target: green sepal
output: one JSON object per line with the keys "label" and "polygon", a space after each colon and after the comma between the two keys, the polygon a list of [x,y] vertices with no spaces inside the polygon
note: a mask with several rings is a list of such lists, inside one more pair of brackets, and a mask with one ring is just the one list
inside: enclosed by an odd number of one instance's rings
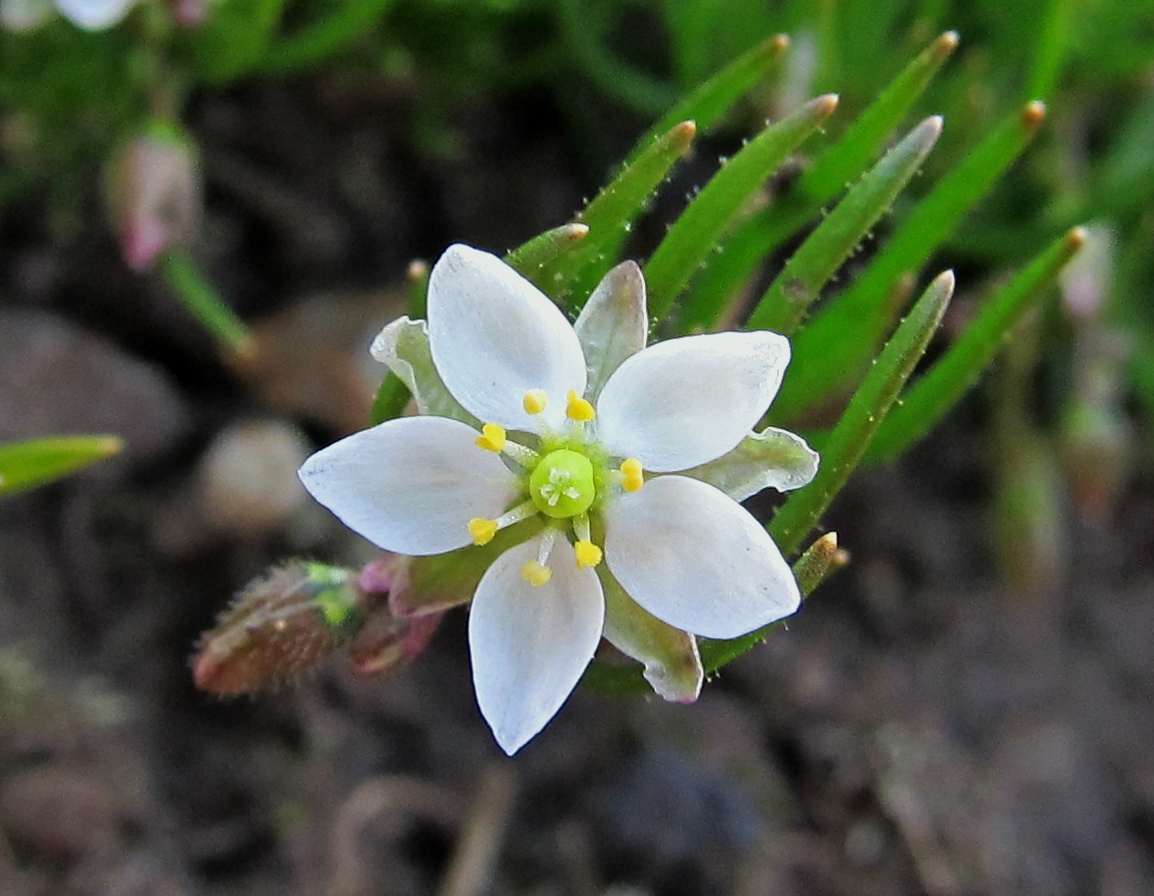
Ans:
{"label": "green sepal", "polygon": [[797,329],[809,308],[818,298],[822,289],[875,223],[890,207],[896,196],[917,171],[935,144],[941,132],[942,119],[936,116],[927,119],[915,128],[862,177],[797,250],[761,298],[747,324],[748,329],[765,329],[789,335]]}
{"label": "green sepal", "polygon": [[865,458],[866,462],[884,462],[898,457],[936,425],[955,404],[1002,346],[1006,337],[1020,319],[1042,296],[1044,287],[1052,283],[1061,269],[1077,252],[1085,242],[1086,234],[1082,228],[1074,228],[1046,249],[995,295],[963,332],[950,349],[908,391],[880,429]]}
{"label": "green sepal", "polygon": [[952,272],[945,272],[934,280],[898,327],[876,360],[825,444],[818,473],[809,485],[793,493],[777,513],[769,527],[770,532],[786,556],[794,553],[848,479],[926,348],[938,325],[953,293],[954,281]]}
{"label": "green sepal", "polygon": [[965,213],[990,190],[995,182],[1026,147],[1044,119],[1044,107],[1032,102],[996,129],[957,166],[941,179],[930,194],[913,210],[854,284],[821,311],[792,340],[794,363],[772,410],[773,420],[786,423],[808,407],[853,384],[869,364],[890,322],[888,306],[892,292],[902,276],[917,270],[944,241]]}
{"label": "green sepal", "polygon": [[[444,384],[434,364],[431,354],[425,321],[414,321],[402,316],[385,326],[373,341],[370,351],[374,359],[388,367],[390,374],[382,384],[373,407],[373,424],[398,416],[402,413],[410,395],[414,397],[420,414],[454,419],[480,429],[480,422],[460,405]],[[379,403],[381,413],[396,411],[389,416],[377,419]],[[395,379],[398,385],[390,384],[390,378]]]}
{"label": "green sepal", "polygon": [[88,435],[56,437],[0,445],[0,497],[47,484],[120,452],[124,446],[121,438],[110,435]]}
{"label": "green sepal", "polygon": [[[739,215],[746,204],[798,146],[825,122],[836,109],[838,98],[830,93],[812,100],[785,118],[767,127],[718,170],[671,227],[644,268],[650,314],[659,318],[665,315],[696,271],[712,252],[719,239]],[[684,330],[708,318],[710,309],[697,309],[697,315],[686,314],[682,322]]]}

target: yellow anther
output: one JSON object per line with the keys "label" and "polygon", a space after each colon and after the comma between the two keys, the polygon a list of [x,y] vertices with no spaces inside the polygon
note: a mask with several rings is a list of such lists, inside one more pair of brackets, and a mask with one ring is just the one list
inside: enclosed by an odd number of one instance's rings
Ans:
{"label": "yellow anther", "polygon": [[530,560],[524,564],[521,571],[522,577],[528,581],[533,587],[541,586],[549,582],[552,576],[552,572],[550,568],[544,565],[539,560]]}
{"label": "yellow anther", "polygon": [[628,492],[634,492],[639,490],[644,484],[643,469],[640,461],[635,458],[628,458],[621,463],[620,470],[623,475],[622,488]]}
{"label": "yellow anther", "polygon": [[593,420],[595,416],[595,410],[590,402],[582,398],[574,391],[569,391],[566,412],[567,417],[575,421],[582,422],[587,422]]}
{"label": "yellow anther", "polygon": [[473,539],[473,544],[477,546],[482,546],[489,543],[494,537],[499,528],[498,521],[484,518],[473,518],[467,523],[467,528]]}
{"label": "yellow anther", "polygon": [[523,407],[527,414],[534,415],[539,414],[545,409],[547,402],[547,397],[545,392],[540,389],[530,389],[525,394],[523,398]]}
{"label": "yellow anther", "polygon": [[497,424],[493,423],[487,423],[482,428],[482,434],[475,440],[478,447],[490,451],[498,453],[502,451],[506,442],[506,432],[504,428]]}
{"label": "yellow anther", "polygon": [[577,563],[579,567],[589,568],[594,567],[600,563],[602,559],[603,553],[601,549],[590,541],[586,540],[578,540],[574,546]]}

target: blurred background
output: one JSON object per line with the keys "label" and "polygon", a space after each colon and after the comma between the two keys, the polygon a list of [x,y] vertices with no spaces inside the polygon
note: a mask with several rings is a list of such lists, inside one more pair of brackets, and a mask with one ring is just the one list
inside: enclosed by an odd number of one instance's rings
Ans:
{"label": "blurred background", "polygon": [[[1154,398],[1154,3],[1149,0],[266,0],[147,0],[94,21],[91,5],[0,0],[0,443],[79,432],[117,434],[124,450],[72,478],[0,499],[0,890],[11,895],[495,894],[677,896],[681,894],[1004,894],[1136,896],[1154,891],[1154,500],[1149,423]],[[375,553],[304,496],[294,470],[309,452],[363,426],[382,372],[365,351],[375,331],[406,308],[406,268],[460,240],[501,254],[572,217],[655,120],[712,73],[778,33],[790,39],[776,71],[697,141],[633,235],[628,254],[644,259],[691,193],[764,122],[832,90],[842,101],[826,132],[836,137],[916,54],[949,29],[961,42],[909,116],[945,115],[945,133],[893,217],[1026,101],[1044,100],[1048,118],[1027,151],[956,230],[930,266],[956,269],[960,289],[933,354],[962,328],[990,291],[1070,225],[1088,226],[1088,244],[958,410],[901,461],[861,470],[824,519],[853,558],[784,627],[709,682],[696,706],[616,699],[581,688],[549,727],[512,761],[499,752],[474,704],[462,610],[448,615],[428,650],[410,666],[378,679],[354,675],[338,656],[298,683],[252,699],[220,700],[195,690],[189,664],[199,637],[244,585],[283,557],[312,557],[356,567]],[[188,309],[214,292],[249,328],[258,351],[239,350],[228,314],[208,328]],[[862,250],[884,243],[893,219],[883,219]]]}

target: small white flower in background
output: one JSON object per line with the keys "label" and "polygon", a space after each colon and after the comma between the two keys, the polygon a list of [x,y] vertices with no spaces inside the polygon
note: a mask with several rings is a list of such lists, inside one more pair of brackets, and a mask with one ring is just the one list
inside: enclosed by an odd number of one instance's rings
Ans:
{"label": "small white flower in background", "polygon": [[769,486],[784,490],[805,485],[817,470],[817,457],[799,437],[777,428],[751,433],[778,390],[790,353],[788,340],[770,332],[733,332],[673,339],[645,348],[648,321],[641,270],[629,261],[612,270],[594,292],[575,325],[536,287],[495,256],[461,245],[450,246],[430,273],[427,323],[402,318],[382,330],[372,351],[410,386],[422,416],[396,419],[355,434],[313,455],[299,471],[306,488],[354,530],[386,550],[423,557],[490,542],[499,530],[524,531],[524,539],[497,556],[476,587],[468,626],[477,701],[500,746],[511,755],[543,728],[573,690],[603,637],[644,664],[646,678],[665,699],[692,701],[701,689],[702,671],[694,637],[735,638],[795,612],[801,598],[791,570],[766,530],[737,502]]}
{"label": "small white flower in background", "polygon": [[44,24],[51,15],[54,8],[78,27],[91,31],[104,30],[118,23],[128,12],[137,0],[51,0],[0,0],[0,25],[11,31],[30,31]]}

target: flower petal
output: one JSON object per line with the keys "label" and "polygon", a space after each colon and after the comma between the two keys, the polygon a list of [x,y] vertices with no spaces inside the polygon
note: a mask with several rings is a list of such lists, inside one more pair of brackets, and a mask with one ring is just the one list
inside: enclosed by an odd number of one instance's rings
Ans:
{"label": "flower petal", "polygon": [[802,438],[786,430],[770,427],[759,433],[752,433],[730,452],[706,464],[682,471],[682,475],[711,484],[739,502],[771,486],[782,493],[807,485],[813,478],[818,468],[819,456]]}
{"label": "flower petal", "polygon": [[517,492],[516,479],[497,455],[476,446],[476,431],[462,423],[437,417],[412,417],[393,420],[345,438],[309,457],[298,473],[308,491],[352,529],[384,549],[411,555],[437,554],[472,543],[466,524],[473,517],[493,518],[503,513]]}
{"label": "flower petal", "polygon": [[789,566],[764,528],[743,507],[712,486],[681,476],[661,476],[647,482],[638,492],[615,499],[603,510],[606,525],[605,558],[610,570],[633,600],[661,620],[675,627],[710,638],[735,638],[795,612],[800,603],[800,592]]}
{"label": "flower petal", "polygon": [[79,27],[88,30],[100,30],[110,27],[120,21],[134,4],[136,0],[56,0],[56,5],[61,13]]}
{"label": "flower petal", "polygon": [[696,641],[693,635],[672,627],[658,619],[631,600],[603,563],[597,569],[605,595],[606,611],[604,637],[621,651],[644,665],[644,676],[656,693],[666,700],[686,703],[695,701],[700,693],[704,676]]}
{"label": "flower petal", "polygon": [[477,701],[500,746],[511,756],[543,728],[572,692],[593,655],[601,637],[605,605],[595,571],[578,566],[572,546],[562,537],[556,537],[547,562],[553,576],[545,585],[533,586],[520,575],[524,563],[537,558],[540,541],[538,537],[508,550],[489,568],[478,587],[469,616],[469,639]]}
{"label": "flower petal", "polygon": [[449,392],[434,366],[429,346],[426,322],[410,320],[406,315],[385,326],[375,338],[370,349],[372,357],[389,368],[409,389],[421,414],[449,418],[480,428],[477,419],[463,408]]}
{"label": "flower petal", "polygon": [[656,472],[678,471],[716,459],[735,447],[750,431],[765,412],[777,392],[791,353],[787,338],[764,330],[746,333],[732,332],[680,338],[658,343],[628,358],[608,380],[597,404],[598,436],[612,456],[637,457],[645,468]]}
{"label": "flower petal", "polygon": [[587,362],[589,381],[585,397],[593,403],[608,379],[626,358],[645,348],[648,328],[645,282],[640,269],[635,262],[627,261],[610,270],[592,293],[574,325]]}
{"label": "flower petal", "polygon": [[540,418],[552,429],[560,429],[565,420],[566,398],[569,390],[583,396],[586,383],[585,361],[577,336],[562,312],[544,294],[496,256],[462,245],[447,248],[430,273],[428,293],[429,340],[433,361],[447,388],[465,409],[484,422],[494,422],[512,430],[538,431],[538,419],[526,413],[521,402],[529,389],[542,389],[550,400]]}

